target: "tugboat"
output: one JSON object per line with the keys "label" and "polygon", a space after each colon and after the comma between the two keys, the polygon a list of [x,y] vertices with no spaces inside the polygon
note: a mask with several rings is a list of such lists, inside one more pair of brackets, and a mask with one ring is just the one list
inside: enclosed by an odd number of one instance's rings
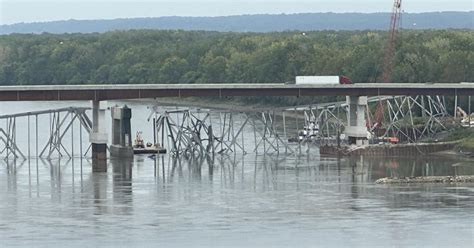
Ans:
{"label": "tugboat", "polygon": [[154,145],[153,144],[149,142],[145,145],[144,141],[142,137],[142,132],[140,131],[136,133],[136,137],[135,139],[133,148],[134,154],[164,154],[168,151],[166,149],[162,147],[159,143]]}

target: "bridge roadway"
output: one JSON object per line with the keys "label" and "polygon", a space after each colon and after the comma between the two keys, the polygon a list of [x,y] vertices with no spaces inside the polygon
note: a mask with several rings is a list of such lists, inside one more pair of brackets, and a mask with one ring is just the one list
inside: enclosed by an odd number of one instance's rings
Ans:
{"label": "bridge roadway", "polygon": [[78,100],[91,100],[95,101],[129,99],[144,99],[168,97],[184,97],[199,96],[216,97],[239,96],[317,96],[340,95],[358,96],[431,95],[474,95],[474,83],[430,84],[408,84],[392,83],[388,84],[374,83],[362,83],[350,85],[301,85],[279,84],[141,84],[105,85],[55,85],[33,86],[0,86],[0,101],[55,101]]}

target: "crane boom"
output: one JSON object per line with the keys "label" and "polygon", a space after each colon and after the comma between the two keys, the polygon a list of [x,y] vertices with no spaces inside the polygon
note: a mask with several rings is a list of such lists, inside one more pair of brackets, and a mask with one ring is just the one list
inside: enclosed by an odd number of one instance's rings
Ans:
{"label": "crane boom", "polygon": [[[386,46],[385,50],[383,66],[382,82],[386,83],[390,83],[393,69],[393,58],[395,54],[395,48],[398,30],[400,24],[401,12],[402,0],[394,0],[393,10],[392,10],[390,26],[389,31],[389,35]],[[384,105],[385,105],[381,100],[376,109],[374,125],[372,126],[372,130],[376,129],[381,127],[383,119]]]}
{"label": "crane boom", "polygon": [[390,83],[393,69],[393,59],[395,52],[395,48],[397,37],[398,29],[400,24],[401,10],[402,0],[395,0],[394,3],[391,18],[390,28],[389,31],[390,31],[387,43],[384,57],[384,61],[383,74],[382,79],[384,83]]}

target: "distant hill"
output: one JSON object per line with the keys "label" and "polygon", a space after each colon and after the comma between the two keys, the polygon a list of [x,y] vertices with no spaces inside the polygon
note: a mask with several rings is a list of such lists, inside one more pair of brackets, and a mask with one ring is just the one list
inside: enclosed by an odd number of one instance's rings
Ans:
{"label": "distant hill", "polygon": [[[390,13],[309,13],[307,14],[255,15],[227,16],[223,17],[168,17],[101,20],[74,20],[32,23],[23,23],[0,26],[0,34],[21,33],[81,33],[104,32],[115,30],[144,29],[171,29],[244,32],[265,32],[299,30],[305,31],[316,30],[363,30],[370,29],[374,30],[387,29],[389,25]],[[449,12],[407,13],[403,14],[402,23],[403,28],[414,29],[474,29],[474,11],[468,12]]]}

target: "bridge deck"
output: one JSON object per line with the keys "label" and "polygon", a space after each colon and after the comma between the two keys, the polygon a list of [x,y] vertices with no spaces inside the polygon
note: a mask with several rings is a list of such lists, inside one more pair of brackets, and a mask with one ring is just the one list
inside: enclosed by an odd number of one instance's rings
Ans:
{"label": "bridge deck", "polygon": [[37,86],[0,86],[0,101],[36,101],[81,100],[108,100],[131,99],[143,99],[167,97],[182,97],[201,96],[216,97],[239,96],[307,96],[348,95],[376,96],[387,95],[474,95],[474,83],[432,84],[406,84],[392,83],[390,84],[365,84],[343,85],[299,85],[277,84],[145,84],[137,85],[133,84],[117,85],[59,85]]}

